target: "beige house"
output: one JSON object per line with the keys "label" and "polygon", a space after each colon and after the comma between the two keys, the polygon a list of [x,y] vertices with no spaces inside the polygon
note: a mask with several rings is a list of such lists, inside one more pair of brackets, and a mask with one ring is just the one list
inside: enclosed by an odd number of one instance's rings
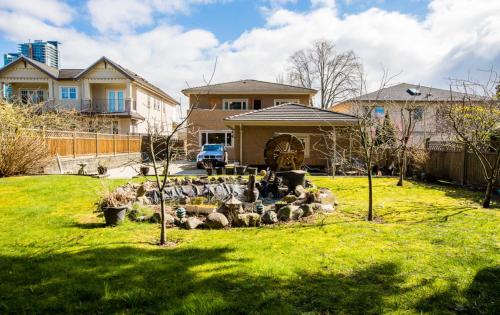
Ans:
{"label": "beige house", "polygon": [[356,119],[349,115],[340,114],[311,107],[311,100],[317,90],[288,85],[254,80],[243,80],[233,82],[224,83],[186,89],[182,91],[189,99],[190,105],[195,107],[189,119],[188,149],[192,154],[198,152],[201,146],[208,143],[224,144],[228,150],[228,159],[247,165],[264,165],[264,148],[268,139],[280,133],[288,133],[296,135],[303,142],[305,151],[305,163],[309,166],[326,166],[328,158],[315,149],[324,132],[333,128],[353,123]]}
{"label": "beige house", "polygon": [[356,115],[359,111],[368,106],[375,107],[374,114],[382,119],[388,113],[397,131],[402,129],[401,108],[403,106],[415,108],[413,118],[416,121],[414,131],[410,140],[411,144],[417,146],[424,145],[426,141],[440,141],[449,139],[449,135],[442,128],[442,122],[443,114],[440,110],[446,102],[461,100],[465,97],[469,96],[459,92],[434,88],[413,84],[402,83],[379,90],[342,102],[331,107],[332,111]]}
{"label": "beige house", "polygon": [[94,118],[104,125],[104,129],[111,133],[146,133],[149,127],[154,128],[160,132],[167,132],[175,121],[179,103],[163,91],[133,72],[117,64],[105,57],[101,58],[85,69],[58,69],[23,56],[0,69],[0,91],[3,91],[3,84],[9,84],[12,88],[12,95],[13,101],[25,103],[37,103],[44,102],[50,106],[61,107],[68,109],[76,109],[86,116]]}

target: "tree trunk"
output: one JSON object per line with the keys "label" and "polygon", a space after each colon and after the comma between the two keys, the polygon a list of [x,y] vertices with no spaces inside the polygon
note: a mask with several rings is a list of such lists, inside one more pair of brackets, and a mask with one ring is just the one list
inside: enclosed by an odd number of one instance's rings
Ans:
{"label": "tree trunk", "polygon": [[369,166],[368,171],[368,186],[369,184],[368,190],[369,194],[368,205],[368,214],[367,219],[368,221],[372,221],[373,219],[373,200],[372,181],[372,176],[371,163],[369,163],[368,166]]}
{"label": "tree trunk", "polygon": [[491,199],[492,195],[494,182],[493,182],[490,180],[489,179],[487,186],[484,198],[482,205],[483,208],[490,208]]}
{"label": "tree trunk", "polygon": [[398,181],[397,186],[403,186],[404,182],[404,179],[406,171],[406,150],[404,147],[403,150],[401,154],[401,156],[398,160],[399,168],[399,177]]}
{"label": "tree trunk", "polygon": [[163,198],[163,193],[164,192],[160,191],[160,198],[161,216],[161,230],[160,241],[160,245],[165,245],[166,243],[166,235],[165,216],[165,206]]}

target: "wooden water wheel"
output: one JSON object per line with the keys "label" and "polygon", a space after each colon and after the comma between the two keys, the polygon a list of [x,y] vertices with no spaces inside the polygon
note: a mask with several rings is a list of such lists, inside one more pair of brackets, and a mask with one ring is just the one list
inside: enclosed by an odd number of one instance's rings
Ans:
{"label": "wooden water wheel", "polygon": [[300,139],[290,134],[281,134],[271,138],[267,141],[264,153],[265,161],[272,171],[277,171],[296,170],[302,168],[304,161],[304,146]]}

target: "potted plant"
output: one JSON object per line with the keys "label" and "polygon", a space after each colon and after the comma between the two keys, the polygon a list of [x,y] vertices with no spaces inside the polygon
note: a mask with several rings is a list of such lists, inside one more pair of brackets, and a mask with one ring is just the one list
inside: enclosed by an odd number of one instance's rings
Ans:
{"label": "potted plant", "polygon": [[255,167],[247,167],[247,170],[246,168],[248,175],[257,175],[257,170],[259,170]]}
{"label": "potted plant", "polygon": [[129,208],[129,201],[124,193],[118,190],[112,192],[105,195],[100,204],[100,208],[102,211],[105,219],[106,225],[111,226],[115,226],[123,222],[128,208]]}
{"label": "potted plant", "polygon": [[238,175],[244,175],[246,168],[246,166],[239,165],[235,167],[236,173]]}
{"label": "potted plant", "polygon": [[216,174],[217,175],[222,175],[223,173],[223,168],[221,167],[217,167],[215,168]]}
{"label": "potted plant", "polygon": [[233,175],[235,174],[235,170],[234,166],[225,166],[225,174],[228,175]]}
{"label": "potted plant", "polygon": [[213,169],[210,167],[208,167],[205,169],[208,176],[211,176],[213,173]]}
{"label": "potted plant", "polygon": [[107,174],[108,168],[106,164],[106,163],[101,160],[99,160],[97,168],[97,171],[99,175],[103,175]]}

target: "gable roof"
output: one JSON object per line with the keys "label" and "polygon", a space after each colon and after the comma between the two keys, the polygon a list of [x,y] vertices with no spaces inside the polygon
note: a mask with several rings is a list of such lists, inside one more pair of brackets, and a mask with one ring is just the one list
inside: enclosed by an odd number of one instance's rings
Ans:
{"label": "gable roof", "polygon": [[[341,103],[345,103],[351,101],[428,101],[450,101],[452,95],[454,99],[461,99],[464,97],[474,97],[460,92],[452,91],[443,89],[435,88],[419,85],[405,83],[401,83],[396,85],[388,87],[369,93],[351,99]],[[420,93],[410,93],[418,91]]]}
{"label": "gable roof", "polygon": [[86,73],[87,73],[100,62],[107,62],[129,79],[150,90],[168,99],[173,103],[178,105],[180,103],[174,99],[164,91],[152,84],[142,77],[135,73],[104,57],[102,57],[91,65],[85,69],[58,69],[24,56],[22,56],[0,69],[0,74],[9,69],[19,62],[26,62],[46,74],[54,80],[78,80]]}
{"label": "gable roof", "polygon": [[251,93],[272,94],[306,94],[313,95],[317,93],[318,90],[296,86],[277,83],[255,80],[242,80],[223,83],[209,85],[190,88],[182,90],[182,93],[187,96],[190,94],[206,94],[210,93],[221,94]]}
{"label": "gable roof", "polygon": [[126,77],[142,86],[151,90],[159,94],[168,99],[175,104],[181,104],[174,99],[160,88],[156,86],[149,82],[145,79],[134,72],[128,69],[123,67],[107,58],[107,57],[103,56],[91,65],[85,69],[81,70],[74,78],[79,79],[102,61],[111,65]]}
{"label": "gable roof", "polygon": [[59,69],[49,66],[45,64],[21,55],[21,56],[2,68],[0,68],[0,74],[5,71],[11,68],[16,64],[20,62],[24,62],[31,65],[32,66],[37,69],[46,74],[53,79],[58,79],[59,75]]}
{"label": "gable roof", "polygon": [[258,122],[264,122],[295,123],[315,125],[326,125],[334,123],[353,123],[358,120],[355,116],[331,111],[317,108],[300,104],[291,103],[287,103],[245,113],[227,117],[223,120],[229,123]]}

